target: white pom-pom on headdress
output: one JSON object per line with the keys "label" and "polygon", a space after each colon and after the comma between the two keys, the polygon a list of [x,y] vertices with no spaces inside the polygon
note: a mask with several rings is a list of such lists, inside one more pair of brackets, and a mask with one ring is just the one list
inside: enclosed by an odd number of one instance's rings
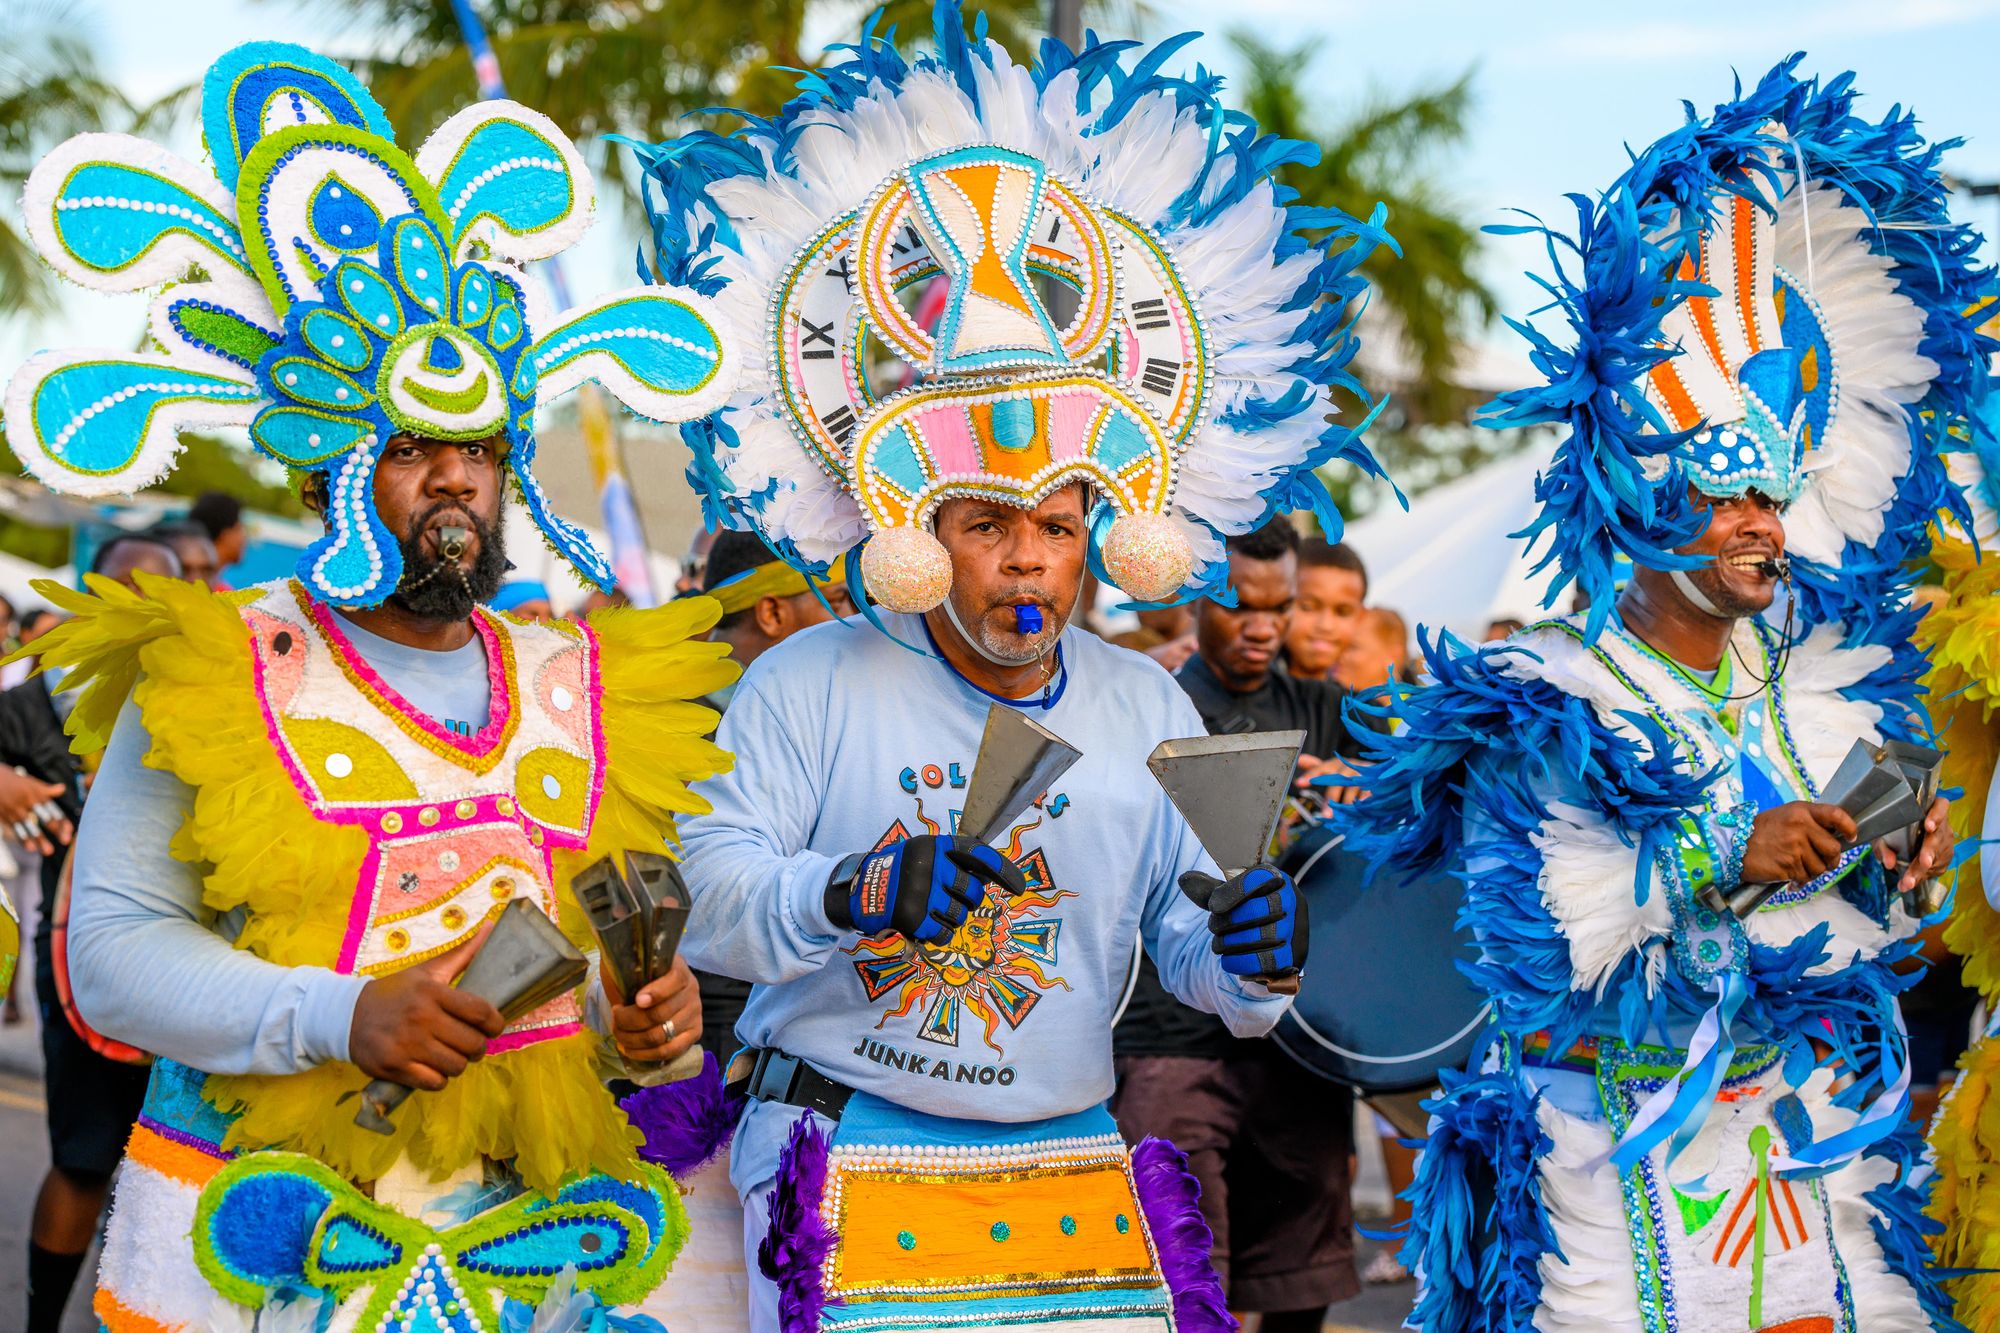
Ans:
{"label": "white pom-pom on headdress", "polygon": [[952,565],[948,552],[932,533],[916,527],[893,527],[877,533],[864,546],[860,560],[863,579],[869,597],[882,606],[897,612],[920,614],[939,606],[949,593],[952,582]]}
{"label": "white pom-pom on headdress", "polygon": [[1167,601],[1188,582],[1194,567],[1194,555],[1188,541],[1172,518],[1156,514],[1135,514],[1118,516],[1111,524],[1101,547],[1105,571],[1118,588],[1140,601]]}

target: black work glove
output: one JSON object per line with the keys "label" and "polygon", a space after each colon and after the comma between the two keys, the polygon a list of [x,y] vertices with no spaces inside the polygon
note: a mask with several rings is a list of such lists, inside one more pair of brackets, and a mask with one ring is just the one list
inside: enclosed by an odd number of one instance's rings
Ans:
{"label": "black work glove", "polygon": [[929,834],[906,839],[862,857],[855,867],[845,860],[826,888],[825,913],[837,927],[871,935],[890,928],[915,942],[927,943],[947,939],[964,922],[968,913],[984,905],[989,884],[1011,895],[1027,892],[1028,886],[1023,872],[990,846],[962,836]]}
{"label": "black work glove", "polygon": [[1178,883],[1186,896],[1210,914],[1211,946],[1226,973],[1247,977],[1272,978],[1302,970],[1307,953],[1309,929],[1307,905],[1288,875],[1274,868],[1256,867],[1225,882],[1198,870],[1182,874]]}

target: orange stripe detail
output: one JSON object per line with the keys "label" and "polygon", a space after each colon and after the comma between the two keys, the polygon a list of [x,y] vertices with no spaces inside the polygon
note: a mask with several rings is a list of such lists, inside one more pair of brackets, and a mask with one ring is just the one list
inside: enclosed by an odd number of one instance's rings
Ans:
{"label": "orange stripe detail", "polygon": [[[1728,1266],[1733,1267],[1737,1266],[1745,1252],[1750,1246],[1755,1237],[1757,1227],[1753,1224],[1745,1228],[1741,1239],[1732,1253],[1728,1261]],[[1745,1196],[1754,1198],[1756,1191],[1753,1187]]]}
{"label": "orange stripe detail", "polygon": [[1734,218],[1733,223],[1737,293],[1737,300],[1751,354],[1762,351],[1755,312],[1756,308],[1755,274],[1754,269],[1755,207],[1749,200],[1739,196],[1733,199]]}
{"label": "orange stripe detail", "polygon": [[1805,1239],[1807,1233],[1805,1224],[1797,1201],[1789,1181],[1781,1178],[1779,1184],[1782,1190],[1795,1222],[1801,1241]]}
{"label": "orange stripe detail", "polygon": [[107,1289],[99,1288],[93,1298],[92,1309],[102,1324],[112,1333],[181,1333],[182,1325],[170,1325],[131,1309],[123,1304]]}
{"label": "orange stripe detail", "polygon": [[1776,1231],[1780,1249],[1788,1250],[1793,1243],[1788,1234],[1782,1214],[1778,1209],[1775,1194],[1768,1178],[1763,1187],[1768,1210]]}
{"label": "orange stripe detail", "polygon": [[177,1182],[198,1188],[205,1185],[225,1164],[222,1160],[191,1146],[169,1139],[139,1124],[128,1142],[126,1154],[132,1161],[152,1169]]}
{"label": "orange stripe detail", "polygon": [[1711,1262],[1722,1263],[1722,1252],[1737,1224],[1747,1203],[1754,1194],[1754,1189],[1740,1193],[1738,1201],[1719,1237]]}
{"label": "orange stripe detail", "polygon": [[1690,429],[1702,420],[1700,411],[1682,382],[1673,362],[1662,362],[1648,371],[1654,386],[1664,403],[1674,430]]}
{"label": "orange stripe detail", "polygon": [[[1692,296],[1686,302],[1689,317],[1708,350],[1711,359],[1725,379],[1729,378],[1727,361],[1721,349],[1715,329],[1713,305],[1713,298],[1706,296]],[[1689,256],[1683,256],[1679,276],[1684,279],[1691,278],[1711,286],[1708,248],[1709,240],[1705,236],[1701,246],[1701,259],[1698,265]]]}

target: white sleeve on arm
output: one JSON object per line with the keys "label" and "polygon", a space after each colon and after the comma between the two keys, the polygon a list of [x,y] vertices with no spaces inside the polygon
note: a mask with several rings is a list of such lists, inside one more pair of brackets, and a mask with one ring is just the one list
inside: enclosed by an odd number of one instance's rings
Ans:
{"label": "white sleeve on arm", "polygon": [[366,980],[319,967],[286,967],[237,949],[214,931],[213,915],[201,906],[199,869],[170,855],[168,846],[190,810],[193,792],[175,776],[140,763],[152,743],[134,704],[125,703],[85,807],[74,856],[68,955],[76,1002],[83,1018],[106,1035],[203,1071],[226,1074],[289,1074],[329,1061],[346,1061],[354,1004]]}
{"label": "white sleeve on arm", "polygon": [[[838,858],[806,850],[826,795],[823,775],[802,754],[795,737],[816,735],[824,720],[780,716],[751,681],[739,687],[726,712],[716,740],[735,757],[732,769],[700,787],[713,812],[684,822],[682,871],[695,899],[681,947],[691,967],[759,983],[776,984],[820,971],[842,937],[824,911],[824,889]],[[789,710],[801,701],[794,695],[783,700]]]}
{"label": "white sleeve on arm", "polygon": [[[1193,870],[1220,877],[1217,866],[1200,845],[1189,825],[1162,795],[1155,844],[1162,848],[1142,918],[1142,937],[1166,990],[1188,1005],[1217,1015],[1236,1037],[1256,1037],[1268,1032],[1291,1003],[1291,997],[1272,993],[1261,984],[1224,971],[1213,949],[1208,914],[1186,897],[1177,883],[1182,873]],[[1191,704],[1186,704],[1184,717],[1176,716],[1177,735],[1202,735],[1202,725]]]}

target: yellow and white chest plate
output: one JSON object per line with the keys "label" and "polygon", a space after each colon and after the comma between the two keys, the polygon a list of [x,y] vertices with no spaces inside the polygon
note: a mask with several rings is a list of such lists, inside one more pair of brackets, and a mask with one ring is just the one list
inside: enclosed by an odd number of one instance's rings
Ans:
{"label": "yellow and white chest plate", "polygon": [[[528,897],[552,917],[556,914],[551,858],[555,850],[583,846],[601,791],[604,746],[598,711],[597,648],[587,629],[525,625],[479,611],[473,625],[485,649],[490,693],[489,719],[482,729],[465,735],[417,710],[374,671],[353,647],[332,611],[291,582],[274,585],[241,611],[253,639],[259,699],[266,727],[297,792],[318,819],[365,830],[371,849],[359,872],[337,968],[347,974],[385,974],[456,948],[514,897]],[[495,1049],[573,1030],[579,1015],[572,995],[525,1017]]]}

